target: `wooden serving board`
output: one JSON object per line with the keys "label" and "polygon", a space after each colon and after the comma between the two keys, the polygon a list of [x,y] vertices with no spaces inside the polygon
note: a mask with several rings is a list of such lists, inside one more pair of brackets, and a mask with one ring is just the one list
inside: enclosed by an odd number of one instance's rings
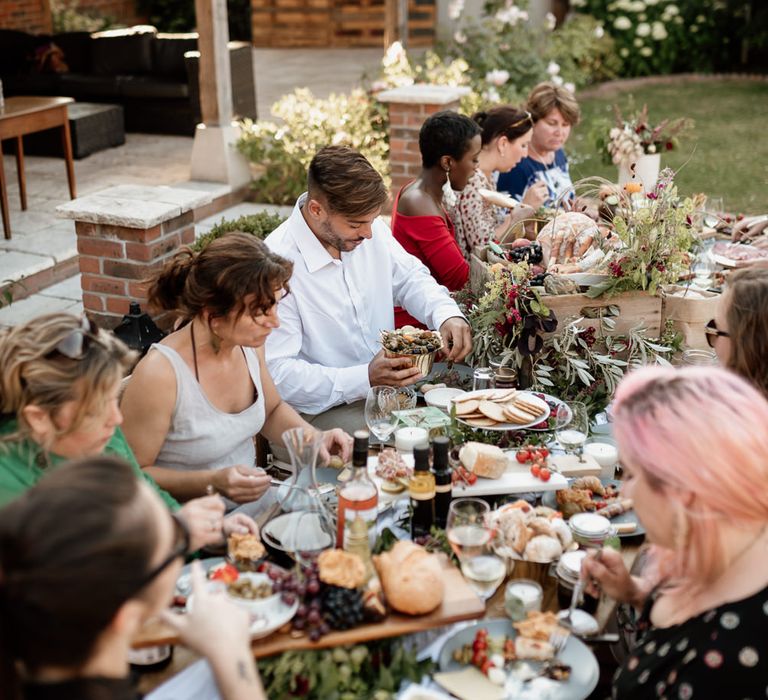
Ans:
{"label": "wooden serving board", "polygon": [[[278,631],[268,637],[253,641],[254,658],[267,657],[290,650],[308,650],[355,644],[412,633],[461,621],[480,618],[485,614],[485,603],[469,587],[458,568],[451,564],[447,557],[441,555],[441,562],[444,572],[445,597],[441,606],[429,615],[411,616],[391,612],[382,622],[363,625],[349,630],[330,633],[314,644],[306,635],[295,638],[288,632]],[[136,648],[179,643],[178,635],[173,629],[158,620],[147,624],[134,639],[132,646]]]}
{"label": "wooden serving board", "polygon": [[553,467],[559,471],[563,476],[569,478],[585,476],[601,476],[601,467],[591,455],[584,454],[582,462],[577,455],[572,455],[564,454],[562,455],[554,455],[550,457]]}

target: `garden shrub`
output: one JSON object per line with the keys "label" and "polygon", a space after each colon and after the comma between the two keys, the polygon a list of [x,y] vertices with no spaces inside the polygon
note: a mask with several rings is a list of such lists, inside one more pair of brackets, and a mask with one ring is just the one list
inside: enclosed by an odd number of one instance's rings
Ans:
{"label": "garden shrub", "polygon": [[212,228],[209,232],[198,238],[192,246],[193,250],[198,251],[202,250],[212,241],[229,232],[239,231],[251,234],[262,240],[286,219],[278,214],[263,211],[252,215],[248,215],[232,220],[222,220]]}

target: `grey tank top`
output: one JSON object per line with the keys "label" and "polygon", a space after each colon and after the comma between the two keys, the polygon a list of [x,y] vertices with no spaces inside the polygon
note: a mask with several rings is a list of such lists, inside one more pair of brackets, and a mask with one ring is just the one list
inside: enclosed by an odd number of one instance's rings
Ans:
{"label": "grey tank top", "polygon": [[226,413],[213,406],[204,393],[193,372],[175,350],[160,344],[153,344],[150,350],[156,350],[170,361],[176,376],[176,400],[168,433],[155,462],[157,466],[180,470],[197,470],[222,468],[240,464],[254,467],[255,457],[254,436],[260,432],[265,420],[265,405],[260,375],[260,367],[257,353],[252,348],[243,348],[251,379],[258,392],[258,399],[241,413]]}

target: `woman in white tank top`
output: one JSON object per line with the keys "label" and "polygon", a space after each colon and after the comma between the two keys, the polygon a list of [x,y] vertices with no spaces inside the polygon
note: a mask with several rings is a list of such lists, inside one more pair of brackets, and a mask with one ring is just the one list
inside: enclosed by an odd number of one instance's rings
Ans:
{"label": "woman in white tank top", "polygon": [[[277,301],[287,291],[292,264],[268,250],[262,242],[249,234],[231,233],[211,242],[200,254],[184,250],[172,258],[153,280],[148,294],[152,306],[176,313],[183,325],[150,350],[136,368],[126,388],[121,405],[125,418],[124,432],[139,462],[163,487],[181,501],[215,491],[226,497],[230,508],[247,504],[245,511],[259,516],[275,502],[266,473],[255,465],[254,437],[260,432],[271,441],[280,443],[283,431],[297,426],[315,430],[279,397],[266,365],[263,347],[269,333],[278,326]],[[320,459],[327,459],[331,451],[338,451],[346,461],[350,455],[352,439],[340,430],[327,431]]]}

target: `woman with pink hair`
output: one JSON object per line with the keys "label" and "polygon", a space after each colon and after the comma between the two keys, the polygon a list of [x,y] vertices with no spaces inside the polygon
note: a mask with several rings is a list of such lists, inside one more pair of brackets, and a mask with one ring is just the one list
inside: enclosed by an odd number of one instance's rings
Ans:
{"label": "woman with pink hair", "polygon": [[614,430],[625,474],[623,493],[634,500],[635,509],[652,543],[657,576],[631,577],[617,552],[607,549],[585,560],[582,575],[612,597],[641,609],[638,643],[614,677],[614,698],[689,697],[724,698],[765,697],[768,684],[768,649],[765,643],[768,612],[768,402],[752,385],[726,370],[706,368],[673,369],[645,368],[629,374],[616,393]]}

